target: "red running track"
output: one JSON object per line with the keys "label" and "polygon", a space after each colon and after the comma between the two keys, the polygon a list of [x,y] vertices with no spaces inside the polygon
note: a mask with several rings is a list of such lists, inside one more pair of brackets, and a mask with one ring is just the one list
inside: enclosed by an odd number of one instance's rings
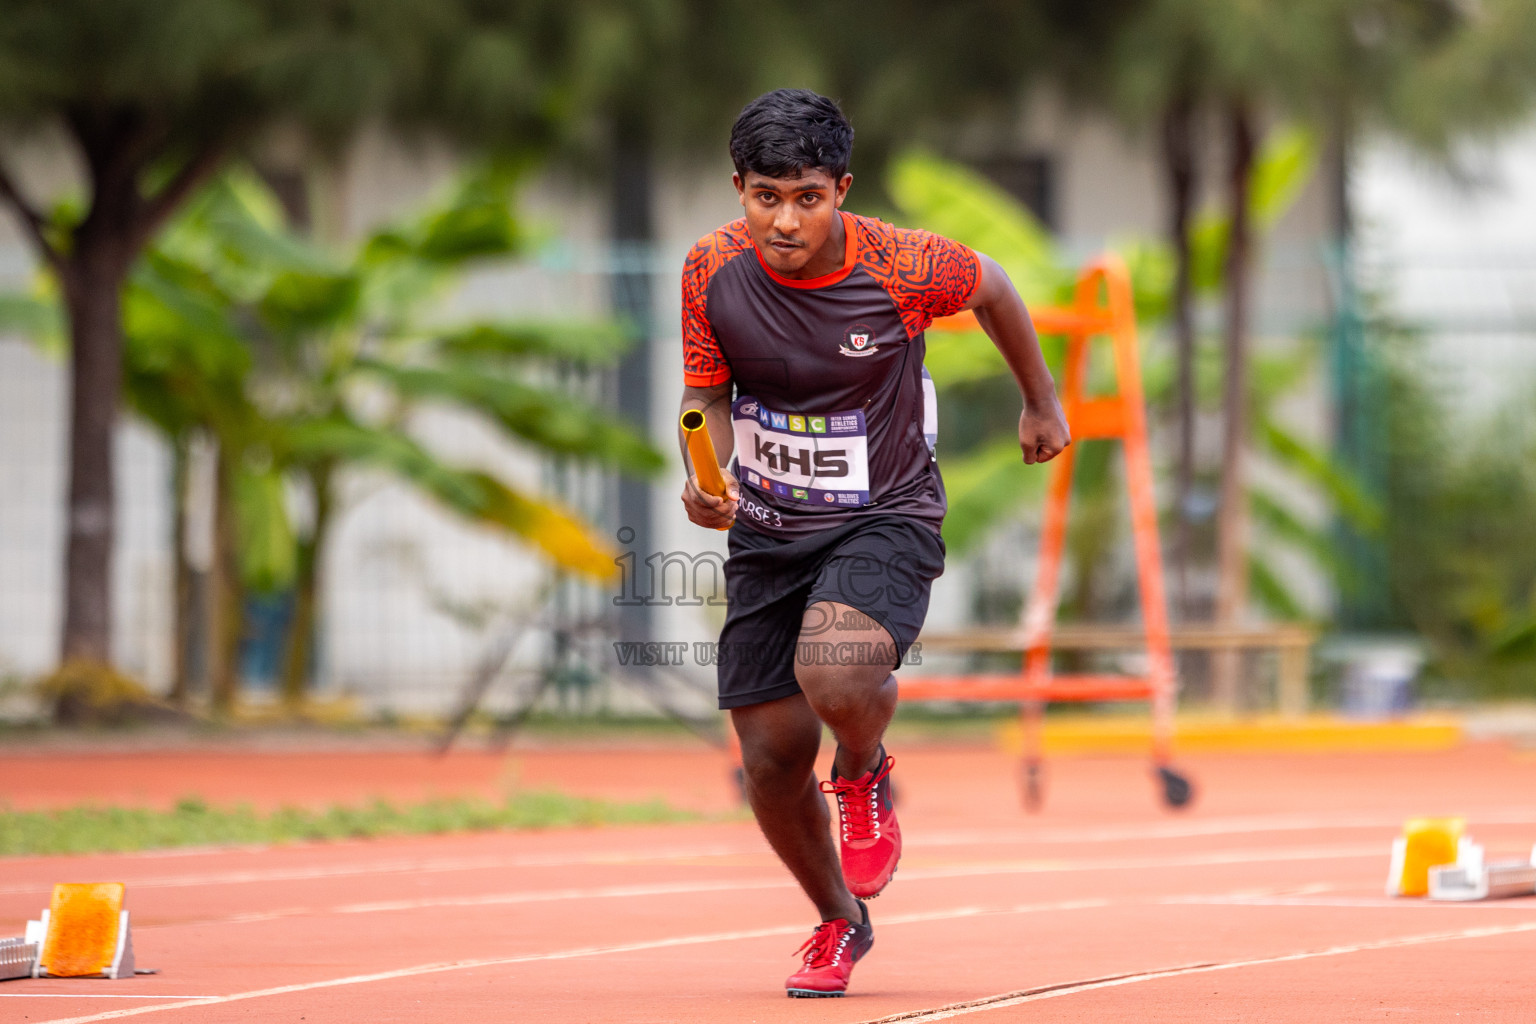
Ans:
{"label": "red running track", "polygon": [[[125,880],[140,962],[164,973],[127,981],[34,980],[0,985],[0,1021],[81,1022],[140,1016],[149,1022],[302,1021],[746,1022],[751,1021],[1155,1021],[1531,1020],[1530,966],[1536,953],[1536,898],[1461,906],[1386,900],[1381,894],[1390,840],[1405,815],[1463,813],[1492,854],[1526,853],[1536,838],[1535,760],[1486,744],[1443,754],[1199,757],[1186,762],[1203,791],[1197,807],[1177,817],[1158,810],[1144,763],[1120,758],[1055,761],[1046,813],[1030,818],[1018,809],[1010,760],[979,749],[895,749],[907,848],[899,876],[871,909],[877,940],[845,1000],[788,1001],[781,987],[814,917],[749,823],[384,840],[277,848],[0,860],[0,933],[15,931],[44,904],[55,880]],[[675,749],[662,759],[641,751],[585,752],[574,788],[601,791],[615,777],[715,803],[727,793],[714,755]],[[523,752],[515,756],[532,776],[571,752]],[[247,765],[248,799],[261,801],[262,762]],[[11,780],[19,759],[0,757],[0,776]]]}

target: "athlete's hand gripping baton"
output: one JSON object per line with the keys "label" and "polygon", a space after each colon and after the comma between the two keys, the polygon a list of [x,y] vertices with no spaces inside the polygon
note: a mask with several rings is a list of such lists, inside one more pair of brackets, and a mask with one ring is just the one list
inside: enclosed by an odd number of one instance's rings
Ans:
{"label": "athlete's hand gripping baton", "polygon": [[[681,413],[680,424],[685,436],[691,461],[701,490],[715,497],[727,498],[726,484],[721,474],[712,440],[706,425],[706,418],[701,409],[691,409]],[[716,527],[722,531],[728,527]]]}

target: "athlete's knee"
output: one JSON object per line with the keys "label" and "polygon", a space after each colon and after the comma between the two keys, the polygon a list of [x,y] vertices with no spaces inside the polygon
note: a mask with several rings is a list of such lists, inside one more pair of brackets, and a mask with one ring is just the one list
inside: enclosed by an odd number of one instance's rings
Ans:
{"label": "athlete's knee", "polygon": [[891,677],[889,664],[815,664],[802,662],[796,666],[796,678],[812,707],[823,721],[832,724],[869,713],[884,703],[881,699],[881,689]]}

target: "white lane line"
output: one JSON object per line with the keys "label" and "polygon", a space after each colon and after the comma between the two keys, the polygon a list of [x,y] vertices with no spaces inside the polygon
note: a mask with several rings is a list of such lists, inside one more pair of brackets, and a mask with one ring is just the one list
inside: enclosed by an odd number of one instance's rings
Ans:
{"label": "white lane line", "polygon": [[[608,852],[593,854],[557,853],[533,856],[490,856],[459,858],[419,858],[258,870],[242,870],[124,879],[129,888],[169,888],[314,880],[373,875],[431,873],[585,865],[609,865],[695,859],[770,852],[764,843],[749,846],[743,844],[685,847],[628,853]],[[51,883],[39,882],[0,886],[0,895],[45,892],[51,892]]]}
{"label": "white lane line", "polygon": [[1138,973],[1105,977],[1017,991],[927,1010],[911,1011],[867,1021],[861,1024],[927,1024],[960,1016],[1103,989],[1198,974],[1352,954],[1362,952],[1522,933],[1536,931],[1536,921],[1512,925],[1472,928],[1451,932],[1434,933],[1330,947],[1318,950],[1224,962],[1202,963]]}
{"label": "white lane line", "polygon": [[[1188,838],[1238,834],[1346,829],[1400,828],[1406,816],[1363,812],[1328,815],[1272,815],[1184,820],[1133,825],[1000,831],[966,830],[943,831],[914,836],[908,845],[968,845],[976,843],[1032,842],[1051,843],[1106,842]],[[1502,808],[1479,813],[1457,814],[1473,825],[1522,825],[1536,823],[1536,809]]]}
{"label": "white lane line", "polygon": [[[687,936],[609,946],[590,947],[496,958],[472,959],[424,964],[394,970],[263,989],[220,996],[192,998],[181,1001],[104,1012],[86,1016],[56,1019],[39,1024],[84,1024],[157,1012],[228,1003],[335,987],[357,985],[417,976],[533,962],[584,958],[660,949],[788,935],[801,935],[809,929],[803,924]],[[1103,908],[1110,905],[1110,900],[1092,899],[1021,905],[1009,908],[963,907],[879,918],[882,927],[906,924],[959,919],[989,915],[1033,913]]]}
{"label": "white lane line", "polygon": [[1530,897],[1473,901],[1454,901],[1419,899],[1396,899],[1381,897],[1336,897],[1322,898],[1307,896],[1235,896],[1226,897],[1216,896],[1169,897],[1161,902],[1171,905],[1251,906],[1341,908],[1414,909],[1511,910],[1536,913],[1536,900]]}
{"label": "white lane line", "polygon": [[[604,947],[587,947],[554,952],[420,965],[396,970],[219,996],[188,998],[183,1001],[44,1022],[39,1024],[81,1024],[154,1012],[245,1000],[324,988],[361,984],[420,975],[531,962],[601,956],[619,953],[766,937],[803,934],[804,924],[743,931],[689,936]],[[964,907],[878,918],[880,927],[985,916],[1020,915],[1106,908],[1111,906],[1137,904],[1141,900],[1084,899],[1020,904],[1001,908]],[[1265,890],[1248,890],[1248,895],[1263,895]]]}
{"label": "white lane line", "polygon": [[[227,917],[140,925],[139,930],[202,926],[212,924],[248,924],[296,917],[401,912],[437,908],[469,908],[567,901],[660,896],[793,888],[795,883],[785,877],[628,885],[601,887],[511,891],[499,893],[365,902],[324,907],[292,907],[236,914]],[[1266,848],[1244,848],[1180,856],[996,862],[904,869],[900,875],[904,882],[973,877],[1213,866],[1231,864],[1380,857],[1379,844],[1304,848],[1278,851]]]}
{"label": "white lane line", "polygon": [[[442,858],[410,858],[274,869],[218,871],[124,879],[131,888],[170,888],[312,880],[407,873],[444,873],[465,871],[686,861],[771,853],[764,842],[716,843],[633,852],[572,853],[568,851],[537,855]],[[1361,814],[1343,814],[1336,816],[1253,816],[1105,828],[1021,830],[994,832],[963,830],[912,836],[906,840],[908,849],[985,844],[1111,842],[1353,828],[1396,828],[1403,820],[1401,816],[1383,817]],[[1475,825],[1536,824],[1536,810],[1504,809],[1462,815]],[[51,882],[38,881],[0,885],[0,896],[51,892]],[[201,851],[204,855],[227,855],[232,848],[211,848]],[[153,852],[143,851],[118,857],[151,856]],[[186,856],[185,851],[173,851],[165,856]]]}
{"label": "white lane line", "polygon": [[58,998],[81,999],[203,999],[216,998],[218,996],[189,994],[161,993],[150,994],[58,993],[20,993],[9,992],[0,994],[0,998]]}
{"label": "white lane line", "polygon": [[1034,860],[953,865],[940,867],[904,869],[901,873],[902,880],[967,877],[982,875],[1029,874],[1212,866],[1230,864],[1382,857],[1382,845],[1373,843],[1278,849],[1269,847],[1255,848],[1239,848],[1192,854],[1142,857],[1080,858],[1069,860]]}

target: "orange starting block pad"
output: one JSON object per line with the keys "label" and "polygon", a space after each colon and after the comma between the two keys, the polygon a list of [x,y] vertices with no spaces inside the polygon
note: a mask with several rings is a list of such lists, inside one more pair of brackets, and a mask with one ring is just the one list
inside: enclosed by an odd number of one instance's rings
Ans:
{"label": "orange starting block pad", "polygon": [[41,977],[95,977],[116,979],[155,972],[135,968],[129,912],[123,908],[125,886],[121,883],[61,883],[54,886],[51,903],[38,920],[27,922],[24,937],[0,940],[0,978]]}

